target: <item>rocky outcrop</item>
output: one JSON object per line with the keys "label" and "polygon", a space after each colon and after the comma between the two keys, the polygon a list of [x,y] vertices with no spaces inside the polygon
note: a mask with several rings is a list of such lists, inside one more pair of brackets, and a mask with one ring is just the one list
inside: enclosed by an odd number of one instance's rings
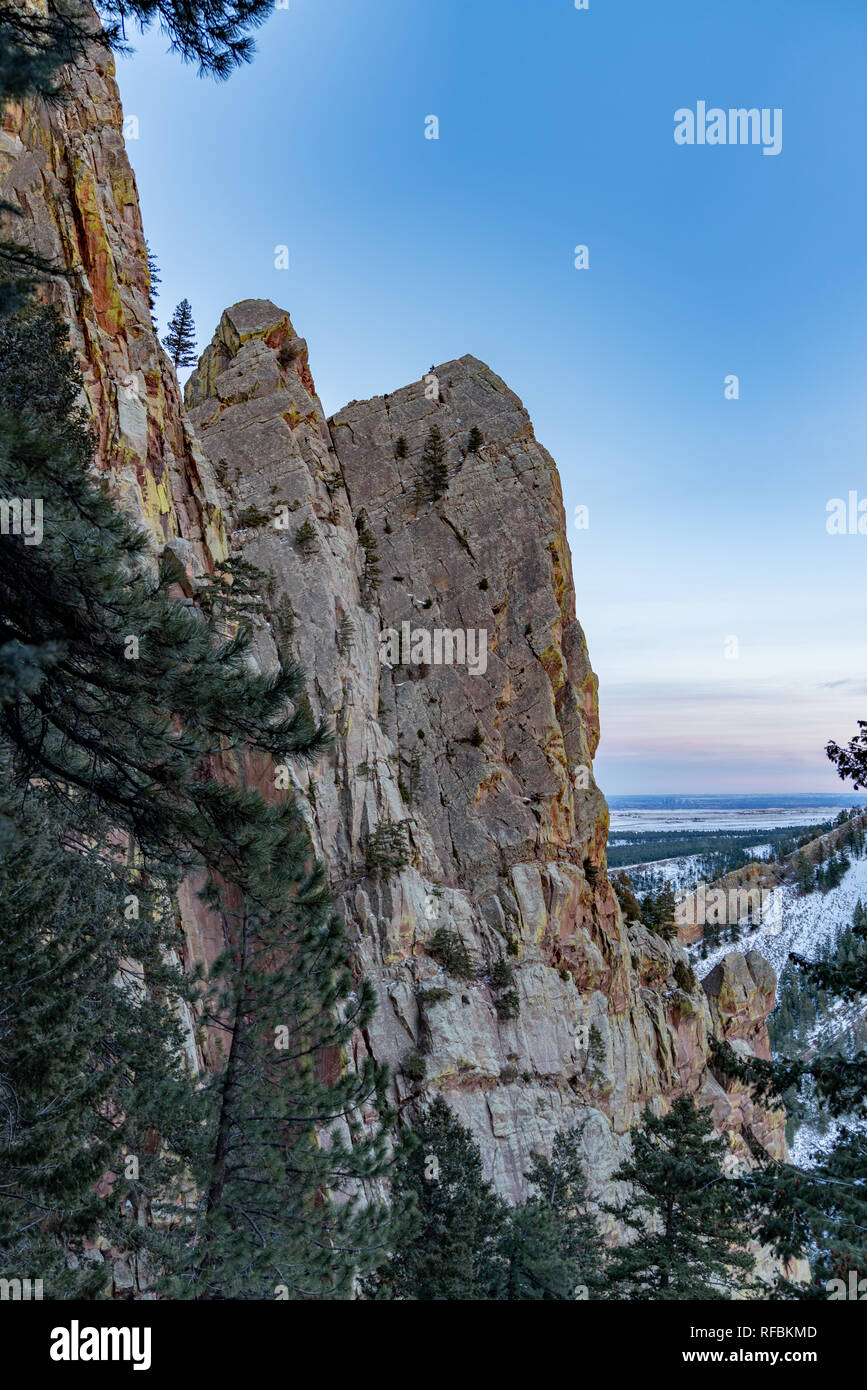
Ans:
{"label": "rocky outcrop", "polygon": [[[420,1095],[441,1090],[482,1145],[486,1169],[502,1192],[518,1197],[529,1157],[563,1124],[582,1123],[592,1191],[604,1193],[640,1109],[722,1085],[708,1073],[708,1034],[733,1027],[726,987],[710,999],[689,974],[684,949],[624,921],[606,874],[607,808],[591,772],[599,732],[596,685],[578,620],[558,475],[517,396],[487,365],[470,356],[444,364],[392,395],[352,403],[328,421],[317,397],[306,350],[285,309],[253,299],[228,308],[187,389],[187,412],[150,322],[145,248],[110,59],[98,54],[69,78],[70,100],[63,109],[9,109],[0,138],[0,194],[23,210],[15,232],[75,271],[52,290],[69,321],[98,434],[98,465],[151,536],[155,555],[174,555],[180,587],[194,597],[198,578],[233,549],[263,571],[270,615],[257,632],[257,658],[264,666],[291,652],[306,666],[311,704],[335,729],[334,746],[316,768],[295,773],[310,827],[348,924],[356,971],[371,978],[380,999],[375,1023],[355,1039],[352,1066],[367,1052],[391,1064],[396,1104],[407,1119]],[[189,960],[209,962],[220,939],[189,887],[180,897]],[[746,1110],[713,1093],[734,1156],[746,1156]],[[441,435],[449,486],[435,504],[426,498],[432,425]],[[473,633],[475,661],[437,660],[438,651]],[[760,1046],[759,1015],[740,1040]]]}
{"label": "rocky outcrop", "polygon": [[[598,736],[596,683],[578,622],[558,474],[519,400],[490,368],[473,357],[447,362],[393,395],[352,403],[326,422],[313,383],[305,345],[285,312],[267,301],[246,301],[227,310],[186,391],[191,420],[219,479],[230,544],[268,576],[272,616],[259,635],[259,658],[265,664],[291,651],[306,667],[314,712],[332,722],[337,736],[332,755],[298,783],[309,800],[311,828],[349,925],[357,969],[373,981],[381,998],[378,1016],[356,1050],[389,1062],[402,1111],[431,1088],[442,1091],[482,1145],[489,1172],[501,1190],[516,1198],[532,1150],[547,1147],[559,1125],[583,1122],[595,1189],[601,1192],[624,1150],[624,1134],[643,1107],[706,1087],[711,1010],[679,947],[624,921],[605,871],[608,812],[591,772]],[[434,425],[440,433],[449,483],[441,501],[425,500],[426,452]],[[476,661],[437,661],[436,633],[459,634]],[[372,863],[397,825],[408,852]],[[733,1153],[745,1155],[740,1109],[730,1113]]]}
{"label": "rocky outcrop", "polygon": [[[754,951],[742,954],[733,950],[718,963],[702,983],[709,1002],[713,1035],[729,1044],[738,1057],[771,1060],[767,1030],[767,1018],[774,1006],[777,980],[774,970],[764,958]],[[785,1111],[767,1110],[755,1104],[749,1089],[710,1070],[703,1090],[703,1102],[713,1107],[715,1121],[720,1130],[734,1130],[750,1143],[758,1143],[774,1158],[785,1159]]]}
{"label": "rocky outcrop", "polygon": [[149,274],[136,183],[124,146],[122,113],[111,56],[96,48],[80,65],[65,72],[66,102],[48,109],[40,103],[8,104],[0,121],[0,199],[21,211],[2,220],[5,234],[27,243],[69,275],[55,279],[44,293],[58,304],[68,322],[97,436],[96,463],[100,471],[110,470],[117,494],[148,530],[156,553],[175,545],[189,567],[210,567],[214,555],[223,555],[226,546],[210,467],[197,446],[184,415],[175,374],[157,339],[149,311]]}

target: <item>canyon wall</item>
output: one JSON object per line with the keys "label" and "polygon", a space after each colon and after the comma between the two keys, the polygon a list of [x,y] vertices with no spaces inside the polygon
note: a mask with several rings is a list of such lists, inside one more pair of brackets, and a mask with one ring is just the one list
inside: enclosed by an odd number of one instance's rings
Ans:
{"label": "canyon wall", "polygon": [[[580,1122],[592,1193],[609,1194],[611,1172],[627,1149],[627,1129],[649,1102],[661,1109],[685,1091],[713,1105],[717,1124],[730,1138],[733,1164],[747,1155],[750,1132],[782,1154],[782,1117],[758,1114],[738,1088],[726,1088],[707,1066],[712,1031],[762,1053],[774,986],[764,969],[733,952],[703,987],[686,973],[684,949],[624,920],[605,871],[608,811],[591,773],[599,732],[596,682],[579,624],[558,474],[519,400],[493,370],[470,355],[443,364],[392,394],[350,404],[328,420],[316,393],[306,348],[284,309],[257,298],[228,308],[186,389],[186,407],[149,317],[147,260],[134,177],[124,150],[121,109],[110,58],[99,53],[70,75],[66,106],[8,108],[0,135],[0,195],[22,209],[13,233],[74,272],[48,289],[69,322],[98,436],[97,465],[151,537],[154,554],[174,558],[179,593],[194,599],[198,579],[234,551],[264,571],[270,615],[257,629],[256,651],[263,666],[291,653],[304,663],[312,705],[335,729],[334,746],[313,770],[292,772],[351,937],[354,968],[376,986],[380,1009],[347,1063],[369,1053],[391,1065],[396,1104],[410,1123],[415,1099],[440,1090],[481,1144],[487,1176],[510,1198],[521,1196],[530,1153],[549,1147],[557,1127]],[[485,634],[485,666],[438,662],[380,646],[382,631],[404,632]],[[212,959],[219,940],[191,890],[181,900],[189,961]],[[448,489],[437,503],[419,499],[422,456],[433,424],[444,439]],[[473,967],[455,969],[458,947]]]}

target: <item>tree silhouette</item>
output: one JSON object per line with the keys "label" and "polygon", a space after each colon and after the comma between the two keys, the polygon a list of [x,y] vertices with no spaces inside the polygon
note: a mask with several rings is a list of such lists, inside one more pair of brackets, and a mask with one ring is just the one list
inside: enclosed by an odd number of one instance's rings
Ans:
{"label": "tree silhouette", "polygon": [[196,331],[190,303],[184,298],[177,307],[169,323],[167,334],[162,341],[170,356],[176,371],[180,368],[197,365],[197,356],[195,351]]}

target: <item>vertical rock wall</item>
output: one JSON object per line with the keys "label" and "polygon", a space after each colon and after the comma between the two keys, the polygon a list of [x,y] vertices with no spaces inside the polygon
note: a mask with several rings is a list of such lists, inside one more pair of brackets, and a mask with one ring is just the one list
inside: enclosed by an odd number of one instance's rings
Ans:
{"label": "vertical rock wall", "polygon": [[[436,400],[421,379],[390,396],[352,403],[327,422],[316,394],[304,344],[282,308],[254,299],[228,309],[187,390],[187,412],[150,321],[146,254],[134,178],[122,144],[122,115],[110,58],[100,53],[69,77],[69,102],[61,109],[9,108],[0,131],[0,195],[22,209],[13,233],[74,272],[50,290],[68,320],[98,435],[97,464],[151,537],[155,555],[173,554],[185,593],[232,548],[259,566],[267,575],[272,615],[257,637],[261,662],[291,650],[307,668],[311,703],[337,731],[333,749],[310,774],[298,774],[312,829],[349,927],[356,969],[374,981],[381,1007],[368,1033],[355,1039],[355,1056],[370,1052],[393,1067],[396,1097],[405,1114],[425,1090],[439,1088],[480,1140],[487,1170],[503,1193],[519,1196],[529,1155],[563,1124],[582,1121],[592,1189],[601,1193],[625,1146],[625,1131],[641,1109],[690,1090],[711,1101],[736,1155],[744,1155],[748,1107],[707,1072],[708,1036],[713,1027],[760,1046],[772,991],[740,979],[742,957],[728,957],[744,995],[733,1015],[724,989],[679,988],[672,973],[684,950],[623,921],[604,869],[608,810],[591,774],[598,733],[596,685],[577,618],[558,475],[518,399],[491,369],[470,356],[439,366]],[[486,633],[486,668],[381,660],[380,632],[414,630]],[[447,496],[434,506],[415,500],[425,441],[434,422],[442,432],[450,475]],[[190,888],[180,900],[190,960],[210,960],[220,943]],[[369,871],[370,842],[388,822],[404,824],[409,860],[399,872]],[[459,980],[435,959],[430,946],[439,931],[455,933],[472,957],[476,978]],[[380,586],[369,585],[371,536],[379,552]],[[472,426],[484,436],[478,452],[467,450]],[[767,1142],[780,1147],[780,1126],[769,1123]]]}
{"label": "vertical rock wall", "polygon": [[[350,929],[356,966],[377,985],[378,1017],[356,1048],[389,1062],[402,1108],[431,1088],[442,1091],[482,1145],[488,1171],[502,1191],[517,1198],[532,1149],[549,1146],[556,1127],[581,1121],[594,1185],[600,1192],[624,1149],[624,1132],[648,1101],[662,1105],[683,1091],[702,1092],[732,1136],[733,1156],[744,1153],[744,1110],[706,1070],[713,1011],[701,986],[681,989],[673,976],[684,949],[623,921],[605,871],[608,811],[591,773],[598,735],[596,684],[578,621],[558,474],[517,397],[486,364],[467,356],[388,396],[352,403],[327,422],[314,388],[306,348],[283,309],[255,299],[228,308],[185,393],[191,420],[220,482],[230,544],[266,574],[273,595],[271,622],[260,638],[260,660],[291,652],[304,663],[314,710],[335,726],[335,749],[301,784],[310,806],[310,823]],[[449,478],[446,496],[435,504],[419,500],[425,446],[433,424],[440,430]],[[410,861],[401,869],[372,870],[369,849],[379,826],[402,823]],[[474,964],[475,979],[456,978],[437,949],[443,931],[456,934]],[[482,663],[436,662],[435,634],[461,634]],[[756,991],[752,1030],[761,1033],[772,998]],[[372,537],[377,553],[379,587],[366,583]],[[394,645],[404,632],[418,653]],[[484,442],[469,451],[474,426]]]}

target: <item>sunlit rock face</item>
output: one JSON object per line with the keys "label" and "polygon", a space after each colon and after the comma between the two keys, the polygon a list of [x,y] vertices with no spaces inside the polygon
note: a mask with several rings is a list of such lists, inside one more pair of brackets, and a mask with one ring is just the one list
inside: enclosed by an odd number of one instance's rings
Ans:
{"label": "sunlit rock face", "polygon": [[[470,356],[440,365],[392,395],[352,403],[326,421],[313,383],[306,344],[280,307],[255,299],[228,308],[185,393],[192,423],[218,478],[230,544],[270,578],[272,617],[258,644],[260,661],[291,653],[305,665],[313,708],[336,729],[334,749],[300,784],[308,797],[310,824],[350,929],[356,966],[374,982],[380,997],[379,1015],[355,1049],[390,1063],[397,1102],[410,1117],[412,1099],[439,1089],[479,1139],[490,1175],[505,1194],[520,1196],[528,1157],[562,1125],[584,1121],[593,1190],[601,1193],[624,1150],[624,1134],[645,1104],[705,1090],[731,1131],[734,1157],[745,1154],[743,1104],[718,1107],[727,1090],[707,1070],[711,1008],[700,985],[679,988],[672,973],[684,950],[623,919],[604,870],[608,813],[591,771],[599,733],[596,683],[577,618],[559,477],[517,396],[487,365]],[[409,862],[373,870],[368,847],[385,822],[404,824]],[[431,431],[438,429],[448,486],[435,503],[425,496]],[[442,931],[453,933],[469,955],[474,978],[456,976],[439,948]],[[757,988],[754,1039],[762,1034],[769,1000]],[[378,587],[367,583],[374,545]]]}
{"label": "sunlit rock face", "polygon": [[146,526],[157,552],[171,539],[181,538],[189,544],[181,549],[191,567],[208,567],[212,554],[222,555],[225,545],[211,472],[186,423],[175,375],[157,338],[150,318],[147,256],[135,178],[125,151],[122,112],[111,56],[95,49],[83,63],[64,72],[67,101],[50,109],[39,103],[9,104],[0,120],[0,197],[22,213],[2,219],[6,235],[27,243],[69,274],[46,285],[45,296],[57,302],[69,323],[97,433],[97,466],[112,470],[118,494]]}

